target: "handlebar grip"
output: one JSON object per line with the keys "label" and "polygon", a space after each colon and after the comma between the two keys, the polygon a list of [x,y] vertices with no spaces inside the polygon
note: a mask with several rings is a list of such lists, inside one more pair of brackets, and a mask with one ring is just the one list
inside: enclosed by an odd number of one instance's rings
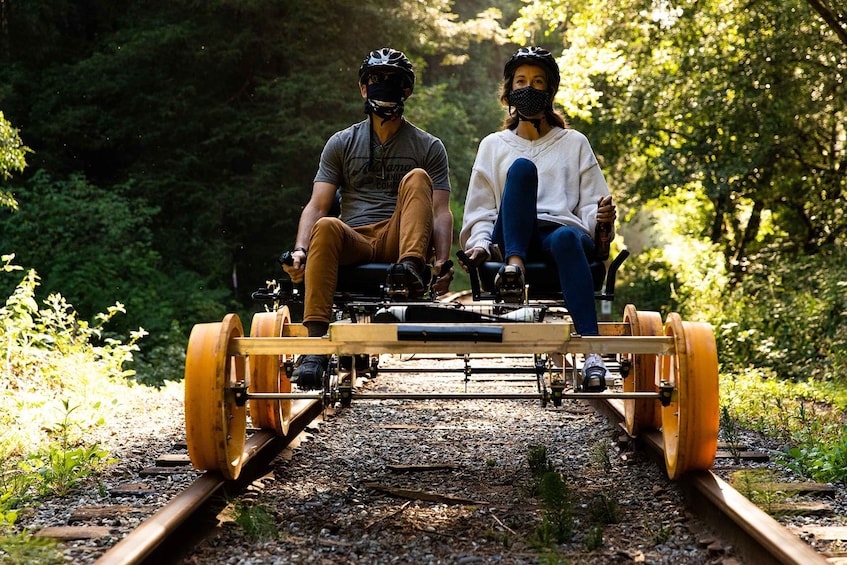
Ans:
{"label": "handlebar grip", "polygon": [[286,251],[282,253],[278,259],[279,263],[282,265],[293,266],[293,256],[291,251]]}

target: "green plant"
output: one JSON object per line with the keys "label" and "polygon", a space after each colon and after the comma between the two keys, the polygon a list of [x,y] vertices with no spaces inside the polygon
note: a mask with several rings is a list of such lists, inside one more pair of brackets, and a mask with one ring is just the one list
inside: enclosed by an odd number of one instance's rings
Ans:
{"label": "green plant", "polygon": [[115,460],[108,458],[108,453],[95,445],[77,445],[78,441],[73,437],[73,429],[79,425],[71,419],[71,413],[78,407],[71,407],[68,400],[63,400],[64,414],[62,419],[51,433],[53,441],[40,451],[27,457],[21,464],[21,469],[26,473],[35,473],[39,478],[37,489],[39,494],[62,496],[70,492],[81,484],[87,478]]}
{"label": "green plant", "polygon": [[740,447],[741,443],[740,436],[740,430],[735,421],[730,414],[728,406],[721,406],[719,430],[720,428],[720,435],[726,443],[736,465],[740,462]]}
{"label": "green plant", "polygon": [[542,524],[539,529],[538,536],[539,540],[552,540],[559,544],[568,541],[572,538],[575,526],[572,493],[559,473],[548,471],[542,476],[539,483],[538,492],[542,515]]}
{"label": "green plant", "polygon": [[598,469],[602,473],[609,473],[612,469],[611,459],[607,448],[605,442],[599,441],[592,446],[590,453],[590,460],[592,465]]}
{"label": "green plant", "polygon": [[796,446],[785,448],[786,465],[793,470],[805,476],[824,482],[847,482],[847,427],[843,427],[838,437],[830,442],[808,441]]}
{"label": "green plant", "polygon": [[527,460],[532,476],[537,480],[542,478],[544,474],[553,471],[553,467],[547,456],[547,448],[543,445],[534,445],[529,447]]}
{"label": "green plant", "polygon": [[557,548],[546,548],[539,554],[539,563],[542,565],[567,565],[569,562],[561,553]]}
{"label": "green plant", "polygon": [[54,539],[35,537],[25,532],[24,533],[0,535],[0,565],[18,565],[23,564],[58,565],[66,562]]}
{"label": "green plant", "polygon": [[737,471],[731,475],[730,484],[752,502],[760,507],[769,514],[775,514],[776,505],[785,501],[788,497],[784,492],[773,489],[771,485],[776,482],[776,476],[773,471],[761,469]]}
{"label": "green plant", "polygon": [[237,502],[234,507],[235,515],[235,522],[244,529],[245,533],[252,539],[258,541],[266,541],[278,539],[281,536],[273,514],[271,510],[264,506],[252,503],[244,502]]}
{"label": "green plant", "polygon": [[620,507],[617,501],[618,493],[613,490],[600,492],[594,495],[591,499],[588,505],[589,514],[593,521],[603,524],[615,524],[620,522],[621,518],[621,512]]}
{"label": "green plant", "polygon": [[783,453],[785,465],[805,477],[826,481],[847,481],[847,428],[843,422],[843,392],[836,383],[816,382],[797,382],[775,378],[769,371],[750,371],[720,380],[722,404],[734,417],[735,425],[761,432],[778,439],[787,445]]}
{"label": "green plant", "polygon": [[603,545],[603,530],[598,524],[589,529],[584,540],[584,545],[589,551],[597,549]]}
{"label": "green plant", "polygon": [[[32,498],[32,487],[37,479],[37,475],[21,472],[18,459],[6,456],[0,462],[0,526],[9,522],[8,518],[15,515],[5,513],[20,506]],[[3,453],[9,453],[5,449]]]}
{"label": "green plant", "polygon": [[647,533],[649,541],[654,545],[659,545],[665,543],[670,539],[672,531],[672,526],[661,523],[654,525],[647,521],[644,521],[644,527]]}

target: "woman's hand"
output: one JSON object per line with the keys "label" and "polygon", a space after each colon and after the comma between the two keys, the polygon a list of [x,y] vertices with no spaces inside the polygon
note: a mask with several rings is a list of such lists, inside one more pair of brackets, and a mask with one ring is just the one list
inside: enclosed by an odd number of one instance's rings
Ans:
{"label": "woman's hand", "polygon": [[613,226],[616,219],[616,208],[610,195],[605,197],[601,197],[598,203],[597,216],[596,215],[597,222],[604,222],[609,223]]}
{"label": "woman's hand", "polygon": [[[473,265],[478,266],[489,258],[489,254],[485,248],[477,246],[465,251],[465,253],[468,258],[473,264]],[[468,270],[467,266],[460,261],[461,266],[465,271],[469,271]]]}

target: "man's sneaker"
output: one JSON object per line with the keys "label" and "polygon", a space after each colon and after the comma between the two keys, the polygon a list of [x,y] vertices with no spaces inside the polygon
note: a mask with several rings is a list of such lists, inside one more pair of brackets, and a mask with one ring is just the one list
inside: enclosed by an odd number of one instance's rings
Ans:
{"label": "man's sneaker", "polygon": [[595,353],[587,356],[582,368],[582,384],[581,388],[583,392],[603,392],[606,387],[606,378],[608,371],[601,356]]}
{"label": "man's sneaker", "polygon": [[423,297],[428,283],[423,274],[419,272],[417,267],[413,261],[404,260],[400,262],[393,264],[389,269],[386,282],[387,293],[393,298],[418,299]]}
{"label": "man's sneaker", "polygon": [[516,265],[506,264],[500,268],[494,280],[495,289],[504,302],[509,302],[518,303],[523,301],[525,285],[524,275],[520,267]]}
{"label": "man's sneaker", "polygon": [[308,390],[321,389],[324,385],[324,377],[327,371],[329,362],[329,357],[325,355],[304,355],[299,359],[299,363],[292,375],[292,382],[296,383],[301,390]]}

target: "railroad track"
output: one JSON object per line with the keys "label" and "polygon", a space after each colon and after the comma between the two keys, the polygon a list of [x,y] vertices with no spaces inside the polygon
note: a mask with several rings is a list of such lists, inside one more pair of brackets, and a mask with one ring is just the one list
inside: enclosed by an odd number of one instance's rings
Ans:
{"label": "railroad track", "polygon": [[[201,476],[187,489],[102,556],[96,563],[103,564],[162,563],[174,555],[174,548],[186,546],[186,525],[204,521],[198,518],[208,511],[207,505],[224,489],[234,493],[267,472],[267,464],[286,444],[294,439],[315,418],[320,416],[323,406],[316,400],[303,400],[296,403],[290,420],[288,433],[283,437],[262,430],[250,435],[245,445],[246,458],[237,481],[227,481],[218,472],[209,472]],[[761,510],[711,471],[691,471],[675,483],[683,491],[690,510],[733,545],[737,555],[747,563],[773,563],[800,564],[831,563],[826,558]],[[596,398],[587,401],[597,410],[621,425],[626,422],[627,411],[623,400]],[[651,453],[660,464],[665,460],[662,434],[655,431],[641,431],[637,444]],[[368,410],[368,406],[354,399],[354,410]],[[392,378],[388,376],[375,382]]]}
{"label": "railroad track", "polygon": [[210,505],[219,506],[221,500],[214,497],[227,490],[232,496],[243,492],[245,487],[260,477],[268,464],[310,424],[320,417],[324,408],[320,402],[313,400],[307,400],[294,403],[288,433],[283,437],[266,430],[255,430],[245,442],[243,472],[237,480],[227,480],[218,472],[207,472],[191,483],[188,487],[101,556],[95,563],[102,565],[136,564],[147,563],[167,563],[184,548],[184,537],[199,539],[210,526],[210,522],[198,518],[208,511]]}

